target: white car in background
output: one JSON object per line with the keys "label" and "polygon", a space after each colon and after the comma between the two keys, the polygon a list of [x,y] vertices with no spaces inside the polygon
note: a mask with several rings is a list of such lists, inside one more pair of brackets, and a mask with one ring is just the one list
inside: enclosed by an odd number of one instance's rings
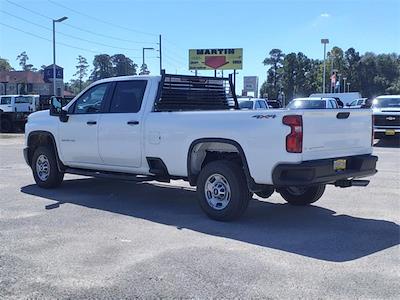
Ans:
{"label": "white car in background", "polygon": [[369,98],[359,98],[361,99],[357,99],[353,100],[351,103],[344,105],[348,108],[361,108],[365,106],[368,99]]}
{"label": "white car in background", "polygon": [[266,100],[261,98],[244,98],[238,97],[240,98],[237,98],[240,110],[241,109],[258,110],[265,109],[269,109],[269,107]]}
{"label": "white car in background", "polygon": [[337,101],[333,98],[324,98],[314,97],[311,97],[307,98],[296,98],[291,101],[286,107],[286,108],[291,109],[338,109],[339,107]]}

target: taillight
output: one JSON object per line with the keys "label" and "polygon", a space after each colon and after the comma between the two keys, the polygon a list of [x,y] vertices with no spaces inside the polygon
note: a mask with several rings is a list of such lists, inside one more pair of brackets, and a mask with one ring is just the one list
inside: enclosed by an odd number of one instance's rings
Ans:
{"label": "taillight", "polygon": [[286,137],[286,151],[292,153],[302,153],[303,131],[302,116],[300,115],[286,115],[288,116],[284,116],[282,121],[284,125],[290,126],[291,130],[290,135],[289,133]]}

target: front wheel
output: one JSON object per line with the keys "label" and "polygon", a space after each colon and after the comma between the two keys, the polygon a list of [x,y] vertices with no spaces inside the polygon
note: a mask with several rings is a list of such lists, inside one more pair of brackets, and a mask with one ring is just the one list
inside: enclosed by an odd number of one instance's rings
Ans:
{"label": "front wheel", "polygon": [[197,192],[200,206],[205,213],[212,219],[220,221],[230,221],[240,217],[247,208],[251,195],[248,188],[244,172],[240,166],[230,161],[215,161],[207,164],[201,171],[198,178],[197,187]]}
{"label": "front wheel", "polygon": [[60,172],[58,169],[56,157],[54,151],[48,147],[38,147],[35,151],[33,155],[31,169],[32,167],[33,174],[36,184],[43,188],[53,188],[58,186],[63,182],[64,173]]}
{"label": "front wheel", "polygon": [[319,184],[321,185],[309,186],[293,186],[282,188],[278,191],[281,195],[289,204],[293,205],[302,206],[310,204],[315,202],[321,198],[325,190],[325,184]]}

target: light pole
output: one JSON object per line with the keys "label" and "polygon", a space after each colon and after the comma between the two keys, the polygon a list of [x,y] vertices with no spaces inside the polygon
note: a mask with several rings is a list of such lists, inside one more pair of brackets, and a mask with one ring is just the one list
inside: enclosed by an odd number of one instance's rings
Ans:
{"label": "light pole", "polygon": [[[145,50],[156,50],[153,48],[147,47],[143,47],[145,48],[142,48],[142,56],[143,62],[142,60],[142,65],[143,71],[146,65],[145,64]],[[146,74],[141,74],[144,75],[148,75]]]}
{"label": "light pole", "polygon": [[347,88],[349,94],[350,84],[351,83],[347,83]]}
{"label": "light pole", "polygon": [[321,42],[324,46],[324,55],[323,72],[323,94],[325,94],[326,82],[326,44],[330,43],[329,42],[329,39],[321,39]]}
{"label": "light pole", "polygon": [[65,16],[59,19],[53,20],[52,19],[53,29],[53,95],[56,96],[56,59],[55,42],[55,23],[64,21],[65,20],[69,18]]}
{"label": "light pole", "polygon": [[344,84],[343,85],[343,92],[346,93],[346,83],[347,77],[343,77]]}

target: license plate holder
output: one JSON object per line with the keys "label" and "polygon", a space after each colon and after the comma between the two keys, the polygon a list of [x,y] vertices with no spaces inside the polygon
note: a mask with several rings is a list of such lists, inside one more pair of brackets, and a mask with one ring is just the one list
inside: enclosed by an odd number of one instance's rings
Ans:
{"label": "license plate holder", "polygon": [[395,130],[385,130],[385,135],[391,136],[395,135]]}
{"label": "license plate holder", "polygon": [[346,159],[336,159],[338,160],[334,160],[333,165],[334,172],[335,171],[342,171],[346,170],[346,166],[347,162]]}

